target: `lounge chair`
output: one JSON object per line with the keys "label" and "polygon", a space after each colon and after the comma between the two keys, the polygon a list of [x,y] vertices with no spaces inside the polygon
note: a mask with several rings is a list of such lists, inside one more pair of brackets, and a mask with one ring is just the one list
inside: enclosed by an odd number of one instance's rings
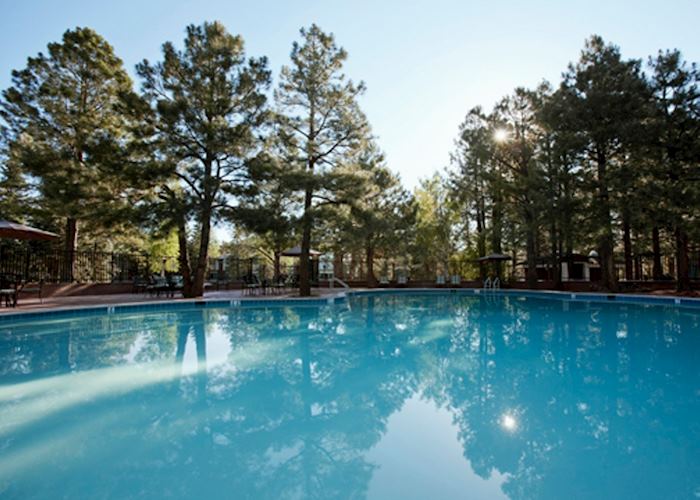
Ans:
{"label": "lounge chair", "polygon": [[437,275],[436,280],[436,285],[439,286],[443,286],[446,284],[444,275]]}
{"label": "lounge chair", "polygon": [[388,276],[384,275],[380,277],[379,281],[379,285],[382,286],[388,286],[390,283]]}
{"label": "lounge chair", "polygon": [[451,278],[450,284],[453,286],[457,286],[461,285],[461,277],[458,275],[452,275]]}

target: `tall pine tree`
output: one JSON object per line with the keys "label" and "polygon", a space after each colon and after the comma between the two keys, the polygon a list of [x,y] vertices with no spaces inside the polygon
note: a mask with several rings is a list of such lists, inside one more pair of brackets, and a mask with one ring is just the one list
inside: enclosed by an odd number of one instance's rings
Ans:
{"label": "tall pine tree", "polygon": [[[12,72],[12,86],[3,92],[0,113],[6,124],[5,136],[8,143],[9,162],[36,181],[35,189],[39,194],[38,204],[46,215],[65,220],[65,249],[73,257],[78,241],[79,221],[89,219],[93,221],[126,203],[125,192],[129,190],[128,182],[122,174],[120,161],[124,145],[128,140],[132,118],[125,112],[127,103],[133,99],[132,82],[112,48],[100,35],[88,28],[77,28],[65,32],[61,41],[47,45],[47,52],[28,59],[25,69]],[[72,280],[72,259],[68,259],[64,279]]]}
{"label": "tall pine tree", "polygon": [[640,62],[636,60],[623,61],[618,47],[606,43],[596,35],[587,40],[579,61],[570,67],[560,88],[565,101],[567,128],[579,137],[594,180],[596,196],[591,208],[595,217],[603,287],[614,292],[618,289],[614,255],[615,244],[614,203],[611,187],[612,179],[617,175],[631,144],[637,139],[642,122],[639,112],[645,109],[647,88],[640,72]]}
{"label": "tall pine tree", "polygon": [[[143,94],[151,105],[155,117],[153,123],[156,130],[155,157],[165,165],[169,180],[178,184],[177,190],[165,184],[161,196],[169,205],[179,231],[180,265],[185,282],[185,295],[194,297],[203,296],[212,226],[225,210],[230,210],[237,196],[248,191],[252,185],[250,160],[260,152],[262,142],[259,135],[268,118],[265,93],[271,81],[265,57],[246,60],[243,38],[229,34],[221,23],[213,22],[187,26],[184,50],[180,51],[169,41],[162,46],[163,60],[153,65],[145,60],[137,66],[137,72],[143,80]],[[195,222],[197,238],[194,252],[188,251],[187,232],[189,222]]]}
{"label": "tall pine tree", "polygon": [[300,292],[302,296],[310,295],[310,252],[314,220],[319,209],[325,205],[339,203],[342,199],[336,195],[353,183],[352,177],[339,170],[349,154],[365,140],[369,131],[367,122],[357,103],[357,97],[365,90],[362,83],[357,85],[347,79],[341,70],[348,53],[336,45],[333,35],[324,33],[318,26],[313,25],[309,28],[300,30],[302,42],[294,42],[291,53],[291,65],[282,68],[279,87],[275,93],[280,118],[279,127],[280,137],[291,153],[287,159],[289,167],[287,185],[290,189],[302,193],[303,203],[301,223]]}

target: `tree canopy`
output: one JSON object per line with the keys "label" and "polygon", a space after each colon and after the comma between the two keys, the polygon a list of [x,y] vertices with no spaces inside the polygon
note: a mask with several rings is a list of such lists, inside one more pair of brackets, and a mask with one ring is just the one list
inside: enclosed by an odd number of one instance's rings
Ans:
{"label": "tree canopy", "polygon": [[[104,226],[128,227],[129,192],[133,189],[125,172],[128,162],[124,161],[131,138],[130,132],[133,118],[128,108],[135,97],[131,80],[110,44],[91,28],[77,28],[65,32],[60,42],[49,43],[47,52],[28,58],[26,68],[12,72],[12,86],[2,92],[0,115],[3,121],[4,163],[3,185],[14,189],[12,196],[19,197],[23,184],[30,188],[38,201],[34,216],[49,221],[64,220],[66,250],[72,252],[77,247],[79,222],[84,222],[93,233],[106,232]],[[10,210],[8,214],[20,218],[21,214]],[[17,207],[18,199],[11,204]]]}
{"label": "tree canopy", "polygon": [[[646,61],[624,58],[620,48],[595,35],[587,39],[578,58],[565,69],[561,81],[514,89],[491,108],[472,107],[458,128],[449,166],[424,180],[412,192],[402,186],[359,104],[366,86],[344,74],[348,54],[332,35],[314,24],[301,30],[275,83],[265,57],[248,57],[242,36],[229,33],[219,21],[187,26],[183,46],[164,42],[161,61],[137,64],[139,93],[110,45],[90,28],[75,28],[12,74],[12,85],[2,93],[0,108],[0,208],[4,217],[38,223],[51,230],[60,219],[67,253],[77,250],[78,222],[94,247],[119,241],[131,250],[172,249],[177,235],[177,263],[188,296],[202,296],[210,265],[213,226],[231,223],[235,237],[273,264],[275,279],[282,274],[281,252],[299,244],[302,252],[297,270],[301,295],[311,294],[311,246],[332,254],[337,276],[376,285],[378,264],[382,281],[399,270],[417,280],[431,280],[440,274],[483,280],[490,271],[476,260],[490,253],[511,255],[515,265],[510,274],[530,287],[560,287],[577,258],[598,266],[600,287],[617,291],[620,281],[675,278],[680,291],[689,289],[700,268],[698,163],[700,158],[700,71],[677,50],[663,50]],[[141,235],[127,243],[126,234]]]}
{"label": "tree canopy", "polygon": [[[163,60],[154,65],[144,60],[136,70],[142,79],[143,95],[151,104],[156,138],[154,151],[156,158],[164,165],[166,181],[177,184],[181,189],[176,193],[166,183],[161,189],[161,198],[170,202],[178,219],[177,227],[181,234],[179,256],[181,270],[184,278],[186,295],[201,296],[204,290],[212,225],[224,209],[230,208],[231,200],[252,189],[253,175],[250,160],[262,150],[258,134],[268,118],[265,91],[271,80],[265,57],[246,60],[242,38],[228,33],[222,24],[215,22],[188,26],[183,50],[179,52],[170,41],[162,45]],[[190,255],[186,243],[188,217],[195,223],[199,239],[194,255]]]}

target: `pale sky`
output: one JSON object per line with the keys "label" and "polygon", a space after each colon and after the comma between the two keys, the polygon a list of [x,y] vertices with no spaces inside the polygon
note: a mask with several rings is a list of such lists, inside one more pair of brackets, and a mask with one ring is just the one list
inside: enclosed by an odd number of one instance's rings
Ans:
{"label": "pale sky", "polygon": [[534,86],[544,78],[557,82],[567,63],[577,58],[586,37],[595,33],[621,46],[624,57],[644,58],[662,48],[680,48],[690,61],[700,61],[700,0],[632,1],[597,0],[577,1],[534,0],[524,1],[335,1],[237,1],[233,0],[193,1],[126,0],[118,1],[22,1],[0,0],[2,16],[0,23],[0,88],[9,86],[11,69],[23,67],[27,57],[45,49],[47,42],[58,40],[66,29],[87,25],[103,35],[113,46],[133,76],[134,65],[142,59],[159,60],[161,44],[168,39],[181,46],[185,25],[220,19],[231,32],[243,35],[249,56],[267,55],[276,78],[280,67],[287,62],[292,41],[298,38],[298,29],[314,22],[336,35],[337,42],[350,53],[345,72],[354,80],[365,80],[368,90],[361,102],[391,168],[400,174],[408,188],[447,165],[457,128],[469,108],[479,104],[488,107],[517,86]]}

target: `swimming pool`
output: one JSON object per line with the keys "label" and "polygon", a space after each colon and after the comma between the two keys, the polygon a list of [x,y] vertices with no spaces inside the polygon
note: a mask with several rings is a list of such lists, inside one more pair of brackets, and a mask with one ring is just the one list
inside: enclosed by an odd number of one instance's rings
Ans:
{"label": "swimming pool", "polygon": [[245,302],[114,308],[8,318],[0,320],[0,498],[691,498],[700,494],[700,307],[564,299],[533,294],[414,293],[361,293],[336,302]]}

